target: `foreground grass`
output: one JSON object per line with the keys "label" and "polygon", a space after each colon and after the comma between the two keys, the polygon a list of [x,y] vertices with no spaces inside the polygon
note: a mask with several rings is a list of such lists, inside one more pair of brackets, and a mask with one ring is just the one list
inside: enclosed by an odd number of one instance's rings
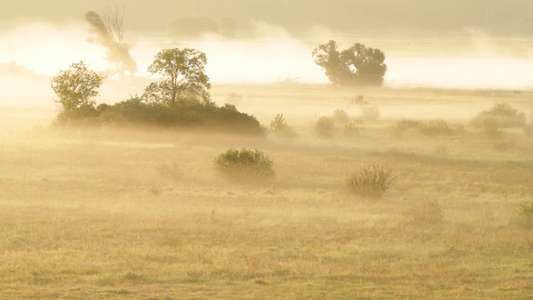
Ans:
{"label": "foreground grass", "polygon": [[[157,131],[110,131],[106,130],[63,132],[43,131],[17,135],[5,134],[0,143],[0,299],[34,298],[159,299],[362,299],[366,298],[451,299],[529,299],[533,293],[533,232],[515,225],[518,204],[533,198],[532,141],[520,133],[508,132],[507,136],[515,140],[515,147],[503,152],[490,147],[492,141],[473,132],[451,137],[418,137],[414,135],[394,135],[385,120],[365,127],[361,135],[349,140],[318,141],[305,137],[293,142],[285,142]],[[230,146],[262,149],[275,161],[276,179],[267,185],[242,185],[226,183],[213,169],[213,158]],[[359,167],[375,162],[392,168],[397,180],[381,201],[365,201],[348,196],[343,185],[346,176]],[[297,126],[304,127],[305,117]]]}

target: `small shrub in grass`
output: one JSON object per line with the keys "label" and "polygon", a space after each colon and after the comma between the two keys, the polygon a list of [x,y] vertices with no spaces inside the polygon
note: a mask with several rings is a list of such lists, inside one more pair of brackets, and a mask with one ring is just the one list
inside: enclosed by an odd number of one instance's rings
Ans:
{"label": "small shrub in grass", "polygon": [[317,121],[314,128],[315,132],[319,137],[324,138],[332,138],[334,134],[335,130],[335,124],[332,118],[328,117],[322,116]]}
{"label": "small shrub in grass", "polygon": [[368,167],[365,167],[349,175],[346,180],[346,184],[348,191],[352,194],[366,199],[369,198],[377,199],[382,197],[394,180],[391,170],[382,165],[374,164]]}
{"label": "small shrub in grass", "polygon": [[275,173],[273,169],[273,161],[262,152],[258,150],[251,150],[245,149],[239,150],[231,148],[216,157],[214,161],[216,169],[230,180],[245,181],[253,181],[256,179],[267,179],[272,177]]}
{"label": "small shrub in grass", "polygon": [[277,136],[283,138],[293,138],[297,136],[297,135],[293,130],[288,124],[283,115],[283,114],[280,113],[276,115],[276,116],[270,123],[271,131]]}

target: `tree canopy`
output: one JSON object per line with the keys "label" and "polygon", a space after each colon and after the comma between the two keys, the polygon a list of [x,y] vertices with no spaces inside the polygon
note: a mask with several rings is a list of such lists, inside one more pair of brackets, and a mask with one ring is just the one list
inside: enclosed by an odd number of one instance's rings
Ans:
{"label": "tree canopy", "polygon": [[61,106],[62,110],[67,111],[75,110],[85,106],[94,106],[94,101],[90,98],[97,96],[99,93],[97,89],[101,86],[104,78],[93,71],[88,69],[84,62],[80,60],[80,62],[71,64],[68,70],[60,70],[59,74],[53,77],[51,83],[52,89],[59,98],[57,101]]}
{"label": "tree canopy", "polygon": [[360,43],[356,43],[351,47],[339,52],[337,43],[333,40],[325,44],[320,44],[312,53],[315,63],[324,69],[327,77],[333,83],[339,85],[354,85],[381,86],[387,67],[385,63],[385,56],[383,52],[376,48],[368,48],[364,45]]}
{"label": "tree canopy", "polygon": [[162,78],[157,82],[152,83],[147,87],[143,98],[150,102],[161,102],[169,105],[173,105],[183,100],[192,98],[202,100],[206,103],[210,103],[210,97],[208,91],[211,86],[209,79],[205,72],[205,67],[207,60],[205,53],[194,49],[186,48],[182,50],[178,48],[161,50],[156,56],[153,63],[148,67],[148,71],[154,74],[162,75]]}

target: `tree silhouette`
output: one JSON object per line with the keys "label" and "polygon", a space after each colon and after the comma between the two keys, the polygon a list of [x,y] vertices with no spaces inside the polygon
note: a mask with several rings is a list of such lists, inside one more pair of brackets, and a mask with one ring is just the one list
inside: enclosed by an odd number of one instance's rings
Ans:
{"label": "tree silhouette", "polygon": [[325,44],[320,44],[312,53],[315,63],[320,66],[325,70],[326,75],[332,83],[339,85],[354,85],[381,86],[387,67],[384,62],[385,56],[381,50],[372,48],[367,48],[364,44],[357,43],[353,46],[339,52],[337,43],[333,40]]}
{"label": "tree silhouette", "polygon": [[85,16],[86,21],[90,24],[92,37],[88,41],[99,44],[107,49],[107,60],[115,64],[116,72],[118,72],[121,77],[124,77],[126,70],[132,76],[136,73],[137,69],[136,63],[130,54],[129,51],[131,47],[127,42],[125,36],[123,22],[124,14],[116,9],[113,11],[109,11],[104,14],[103,17],[93,11],[87,12]]}

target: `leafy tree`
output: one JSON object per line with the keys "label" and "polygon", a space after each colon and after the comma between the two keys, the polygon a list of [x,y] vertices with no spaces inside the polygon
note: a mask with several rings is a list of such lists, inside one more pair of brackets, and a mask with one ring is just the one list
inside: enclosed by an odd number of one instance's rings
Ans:
{"label": "leafy tree", "polygon": [[210,97],[207,91],[211,86],[209,82],[209,78],[205,73],[205,65],[207,61],[205,53],[194,49],[185,48],[182,50],[176,48],[163,50],[156,55],[153,63],[148,67],[148,71],[154,74],[162,75],[163,77],[160,81],[152,83],[147,87],[143,96],[147,101],[152,102],[164,103],[172,106],[186,99],[194,98],[203,100],[206,103],[210,103]]}
{"label": "leafy tree", "polygon": [[88,106],[93,107],[95,103],[91,98],[96,96],[100,93],[97,90],[103,82],[104,77],[99,75],[93,71],[88,69],[84,62],[80,61],[79,63],[74,63],[70,65],[69,69],[65,70],[60,70],[59,74],[53,77],[51,83],[51,87],[59,98],[57,101],[61,106],[63,111],[72,111]]}
{"label": "leafy tree", "polygon": [[357,43],[353,46],[339,52],[337,43],[333,40],[325,44],[320,44],[312,53],[315,63],[320,66],[325,70],[326,75],[332,83],[340,85],[356,85],[381,86],[383,82],[383,78],[387,69],[385,62],[384,64],[385,57],[384,53],[379,49],[367,48],[364,44]]}

